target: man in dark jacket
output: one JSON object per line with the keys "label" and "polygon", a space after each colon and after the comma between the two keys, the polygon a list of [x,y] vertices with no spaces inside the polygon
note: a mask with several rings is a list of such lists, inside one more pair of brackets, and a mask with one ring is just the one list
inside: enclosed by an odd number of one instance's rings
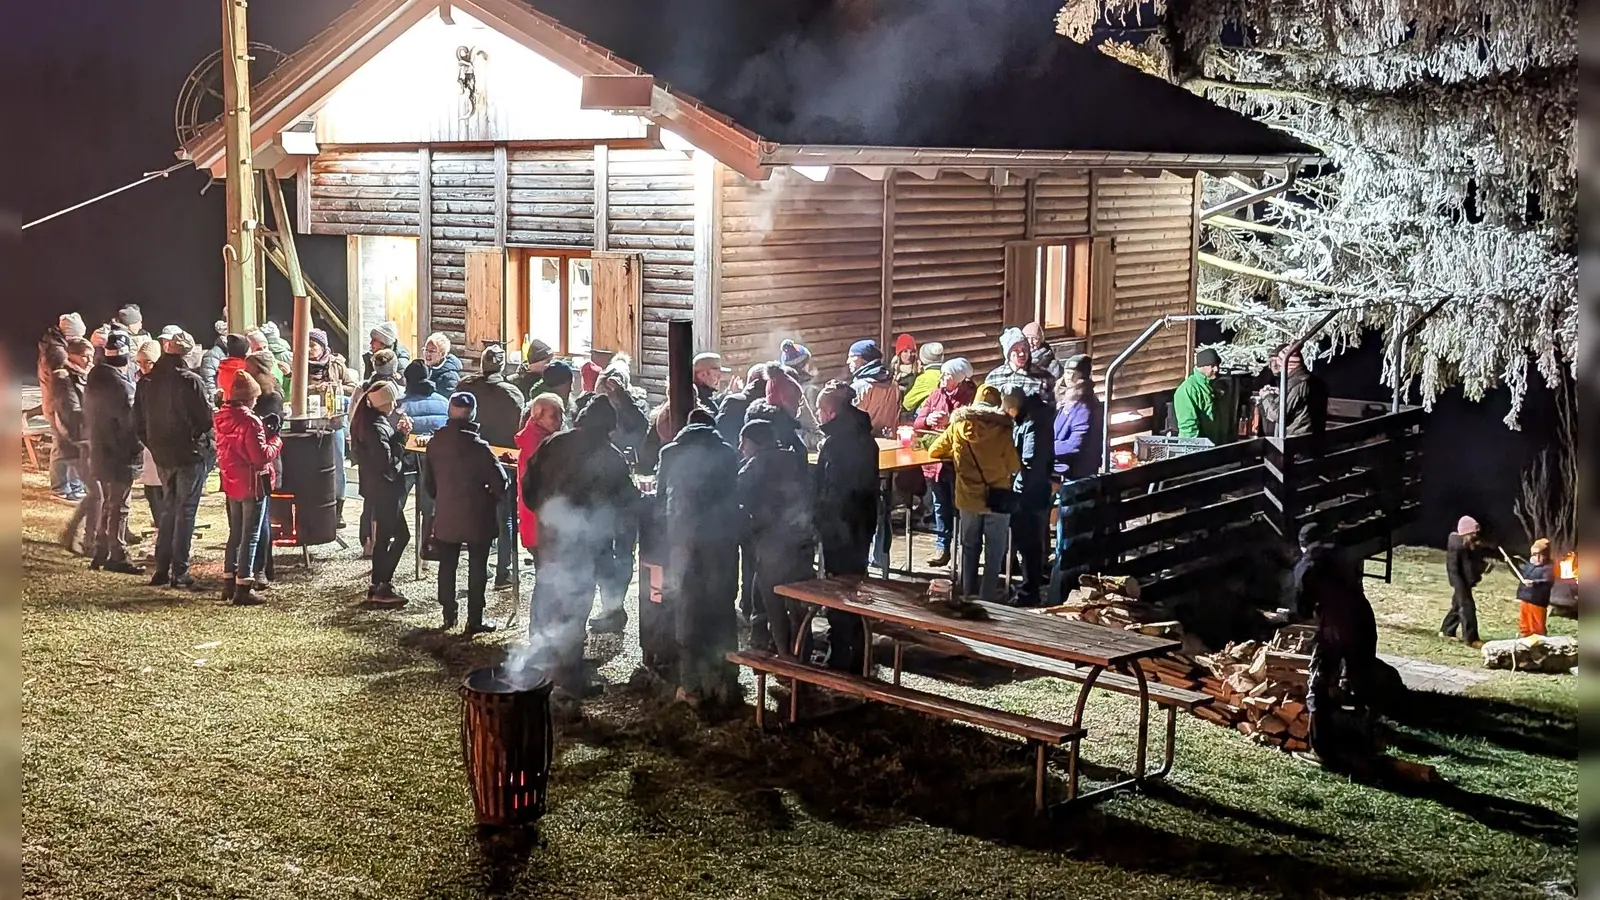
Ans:
{"label": "man in dark jacket", "polygon": [[394,587],[392,581],[400,558],[411,537],[404,510],[405,495],[404,448],[410,429],[410,420],[402,416],[396,424],[391,424],[390,417],[398,402],[399,390],[391,381],[376,382],[363,396],[362,405],[351,412],[351,439],[358,468],[360,494],[372,512],[373,543],[371,576],[367,596],[370,602],[393,607],[403,606],[407,601]]}
{"label": "man in dark jacket", "polygon": [[1270,437],[1276,435],[1278,416],[1284,416],[1284,436],[1321,435],[1325,432],[1328,403],[1328,392],[1325,382],[1306,368],[1300,351],[1296,349],[1283,358],[1282,365],[1287,371],[1283,398],[1279,399],[1276,383],[1263,391],[1260,401],[1260,424],[1264,434]]}
{"label": "man in dark jacket", "polygon": [[766,390],[766,364],[757,364],[749,369],[742,389],[728,393],[722,398],[716,416],[716,427],[720,437],[731,447],[736,447],[740,431],[744,425],[749,407],[755,400],[764,399]]}
{"label": "man in dark jacket", "polygon": [[[69,464],[74,477],[82,477],[83,488],[72,516],[62,535],[61,542],[71,552],[91,553],[95,528],[98,520],[99,497],[94,476],[87,468],[87,438],[83,405],[87,377],[95,352],[92,344],[83,338],[70,338],[66,345],[67,351],[63,364],[52,372],[49,384],[52,435],[54,443],[53,456]],[[77,539],[79,525],[85,525],[82,546]]]}
{"label": "man in dark jacket", "polygon": [[[824,573],[829,576],[865,576],[868,570],[868,556],[877,520],[879,497],[878,449],[869,415],[854,406],[854,391],[846,384],[831,381],[819,395],[818,416],[823,437],[814,469],[816,530],[820,540]],[[859,672],[863,666],[864,632],[858,616],[829,610],[829,666],[842,671]]]}
{"label": "man in dark jacket", "polygon": [[1310,667],[1307,702],[1312,749],[1327,767],[1345,771],[1361,771],[1374,753],[1367,707],[1377,653],[1377,637],[1374,613],[1362,587],[1359,565],[1323,536],[1319,526],[1307,523],[1298,534],[1301,553],[1293,572],[1293,595],[1290,605],[1297,619],[1316,621],[1316,642]]}
{"label": "man in dark jacket", "polygon": [[131,353],[130,341],[124,332],[112,332],[104,349],[103,361],[92,369],[87,377],[83,402],[89,471],[96,482],[101,503],[98,520],[90,523],[92,556],[90,568],[137,575],[145,570],[128,562],[126,536],[132,486],[142,466],[143,446],[138,439],[133,419],[134,384],[129,381],[125,372]]}
{"label": "man in dark jacket", "polygon": [[[549,388],[544,384],[546,370],[556,359],[553,349],[544,341],[536,339],[529,342],[522,363],[510,377],[512,382],[529,402],[540,393],[546,392]],[[568,383],[570,388],[571,367],[564,363],[569,376]]]}
{"label": "man in dark jacket", "polygon": [[1054,461],[1053,438],[1054,410],[1046,396],[1026,393],[1014,386],[1003,395],[1004,406],[1014,420],[1013,439],[1023,467],[1015,477],[1013,487],[1018,495],[1017,507],[1010,516],[1011,541],[1021,561],[1021,582],[1014,597],[1017,606],[1034,606],[1040,603],[1047,585],[1044,564],[1050,509],[1054,503],[1052,484]]}
{"label": "man in dark jacket", "polygon": [[587,678],[582,666],[586,619],[594,599],[599,577],[597,561],[611,551],[617,531],[635,518],[640,497],[620,453],[609,443],[616,416],[608,398],[596,397],[579,413],[573,430],[552,436],[540,447],[523,474],[521,486],[524,505],[539,516],[539,566],[530,615],[530,646],[538,664],[568,696],[583,696]]}
{"label": "man in dark jacket", "polygon": [[795,657],[794,625],[787,601],[773,589],[778,585],[814,577],[815,543],[813,533],[815,522],[811,509],[813,490],[802,447],[799,455],[781,445],[772,421],[758,417],[760,404],[752,406],[750,421],[741,432],[740,452],[745,459],[738,476],[737,488],[749,545],[755,557],[754,575],[757,600],[751,621],[751,646],[773,651],[787,658]]}
{"label": "man in dark jacket", "polygon": [[1459,635],[1460,640],[1475,647],[1481,645],[1473,589],[1481,580],[1488,568],[1485,556],[1480,545],[1480,529],[1477,521],[1471,515],[1459,518],[1457,529],[1448,536],[1446,558],[1447,578],[1452,590],[1452,603],[1440,627],[1440,637],[1455,639]]}
{"label": "man in dark jacket", "polygon": [[[458,390],[474,396],[481,437],[494,448],[509,449],[516,447],[516,434],[520,429],[525,401],[520,391],[503,374],[505,351],[500,344],[489,344],[484,350],[480,359],[480,373],[461,381]],[[511,574],[516,548],[516,491],[509,491],[501,501],[501,521],[497,545],[495,588],[502,589],[511,586]]]}
{"label": "man in dark jacket", "polygon": [[181,332],[163,342],[163,354],[149,374],[137,384],[133,416],[139,440],[150,451],[162,481],[164,504],[157,540],[152,585],[168,584],[174,587],[193,587],[194,581],[188,574],[195,519],[207,476],[214,460],[213,411],[200,376],[186,365],[185,356],[194,349],[192,338]]}
{"label": "man in dark jacket", "polygon": [[431,437],[423,463],[423,485],[434,502],[433,536],[439,556],[438,596],[447,630],[457,624],[456,580],[458,561],[463,544],[468,552],[468,609],[465,633],[469,635],[493,631],[495,626],[483,620],[490,547],[498,532],[498,509],[511,484],[487,442],[482,439],[474,418],[476,401],[472,395],[461,391],[449,399],[449,423]]}
{"label": "man in dark jacket", "polygon": [[737,546],[740,536],[738,493],[729,489],[728,473],[738,471],[738,453],[722,441],[707,414],[697,410],[683,430],[661,450],[657,487],[665,521],[672,523],[664,534],[663,591],[673,615],[680,698],[695,705],[704,700],[729,701],[737,697],[737,670],[726,661],[726,654],[737,648],[737,626],[733,605],[737,584]]}
{"label": "man in dark jacket", "polygon": [[[57,325],[46,330],[38,342],[37,374],[41,395],[41,415],[48,421],[53,422],[51,399],[51,385],[54,373],[65,366],[67,358],[67,341],[72,338],[83,338],[85,334],[84,322],[76,312],[59,317]],[[53,452],[51,463],[51,488],[57,498],[77,501],[86,490],[71,459]]]}

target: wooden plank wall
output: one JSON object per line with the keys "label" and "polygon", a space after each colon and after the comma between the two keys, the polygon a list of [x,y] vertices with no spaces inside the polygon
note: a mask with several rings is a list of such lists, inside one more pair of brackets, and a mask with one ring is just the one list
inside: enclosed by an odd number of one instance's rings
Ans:
{"label": "wooden plank wall", "polygon": [[607,234],[608,250],[642,253],[642,352],[634,367],[635,382],[657,399],[666,397],[667,322],[674,318],[692,318],[694,298],[694,176],[692,160],[683,151],[612,149],[607,156]]}
{"label": "wooden plank wall", "polygon": [[463,358],[476,359],[480,348],[467,346],[466,251],[469,247],[493,246],[496,238],[496,188],[494,150],[486,148],[467,150],[434,150],[431,159],[431,321],[427,330],[444,332]]}
{"label": "wooden plank wall", "polygon": [[[1098,382],[1106,365],[1154,320],[1165,314],[1193,312],[1192,284],[1194,211],[1194,179],[1166,174],[1153,178],[1129,174],[1115,175],[1098,175],[1095,198],[1095,234],[1115,237],[1115,319],[1109,332],[1094,335],[1091,343]],[[1164,329],[1125,363],[1113,388],[1118,397],[1175,387],[1189,372],[1189,329],[1181,324]]]}
{"label": "wooden plank wall", "polygon": [[416,236],[419,225],[420,167],[418,154],[415,150],[388,152],[329,150],[312,160],[309,167],[310,233],[340,235],[354,234]]}
{"label": "wooden plank wall", "polygon": [[878,337],[881,329],[883,185],[848,171],[836,170],[822,183],[783,169],[764,182],[753,182],[728,172],[723,183],[720,301],[721,349],[727,365],[738,372],[755,363],[775,358],[782,339],[794,338],[809,347],[820,378],[843,377],[846,349],[857,339]]}
{"label": "wooden plank wall", "polygon": [[947,172],[932,181],[911,173],[899,173],[894,184],[893,287],[891,334],[910,333],[921,343],[935,340],[944,344],[947,358],[966,356],[980,376],[998,364],[1005,274],[1005,244],[1027,237],[1027,187],[1018,181],[1001,188],[961,173]]}
{"label": "wooden plank wall", "polygon": [[1034,216],[1034,237],[1043,238],[1088,235],[1088,225],[1090,182],[1087,171],[1071,172],[1047,172],[1038,176],[1035,191]]}
{"label": "wooden plank wall", "polygon": [[511,149],[508,155],[508,207],[507,244],[560,248],[594,248],[595,170],[593,149],[572,150]]}

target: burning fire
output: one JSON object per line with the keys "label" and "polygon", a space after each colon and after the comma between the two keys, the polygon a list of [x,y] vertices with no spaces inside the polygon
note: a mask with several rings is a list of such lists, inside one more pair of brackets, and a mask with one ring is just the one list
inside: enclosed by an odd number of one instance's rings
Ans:
{"label": "burning fire", "polygon": [[1561,561],[1558,566],[1560,580],[1576,581],[1578,576],[1578,569],[1576,561],[1575,551],[1566,555]]}

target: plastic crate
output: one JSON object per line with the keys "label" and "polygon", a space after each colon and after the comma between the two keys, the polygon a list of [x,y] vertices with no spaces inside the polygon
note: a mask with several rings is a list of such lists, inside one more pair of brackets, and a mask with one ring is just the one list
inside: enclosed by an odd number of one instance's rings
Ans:
{"label": "plastic crate", "polygon": [[1135,436],[1135,456],[1141,462],[1151,462],[1180,456],[1214,447],[1214,443],[1209,438],[1193,438],[1152,435]]}

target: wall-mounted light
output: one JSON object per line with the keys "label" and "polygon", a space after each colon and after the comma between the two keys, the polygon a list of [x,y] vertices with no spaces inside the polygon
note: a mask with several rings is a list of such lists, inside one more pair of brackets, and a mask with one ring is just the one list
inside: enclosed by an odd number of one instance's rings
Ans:
{"label": "wall-mounted light", "polygon": [[830,166],[791,166],[792,171],[814,182],[822,182],[827,178],[830,171]]}

